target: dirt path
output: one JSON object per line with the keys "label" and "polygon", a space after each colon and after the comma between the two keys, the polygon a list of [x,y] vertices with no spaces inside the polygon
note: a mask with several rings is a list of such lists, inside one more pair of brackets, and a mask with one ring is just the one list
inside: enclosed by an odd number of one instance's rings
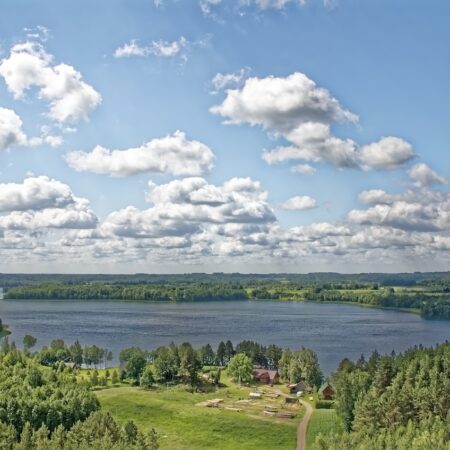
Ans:
{"label": "dirt path", "polygon": [[309,421],[314,410],[310,404],[303,400],[299,400],[302,405],[306,408],[306,412],[298,426],[297,435],[297,450],[306,450],[306,435]]}

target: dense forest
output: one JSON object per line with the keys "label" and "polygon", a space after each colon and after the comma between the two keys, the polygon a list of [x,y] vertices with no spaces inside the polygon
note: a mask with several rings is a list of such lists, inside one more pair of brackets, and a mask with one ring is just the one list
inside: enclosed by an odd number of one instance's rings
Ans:
{"label": "dense forest", "polygon": [[59,449],[63,450],[88,449],[126,449],[153,450],[158,447],[156,435],[153,430],[146,434],[139,432],[136,426],[131,422],[122,427],[109,416],[99,412],[99,402],[87,384],[77,382],[75,376],[62,367],[51,369],[44,366],[26,352],[19,351],[4,338],[0,352],[0,449],[5,450],[30,450]]}
{"label": "dense forest", "polygon": [[[198,274],[165,276],[152,275],[118,276],[76,276],[71,279],[61,275],[24,275],[23,279],[16,275],[2,275],[5,279],[5,299],[83,299],[104,300],[108,299],[154,301],[194,301],[262,299],[272,300],[352,303],[375,307],[404,309],[419,313],[426,319],[450,319],[450,279],[448,273],[438,274],[378,274],[346,275],[333,274],[285,275]],[[22,284],[14,285],[20,279]]]}
{"label": "dense forest", "polygon": [[428,349],[417,347],[398,355],[382,356],[374,352],[367,361],[362,357],[356,363],[345,359],[340,363],[337,373],[333,376],[336,389],[336,401],[337,411],[344,424],[346,432],[341,435],[328,435],[317,438],[316,448],[323,450],[352,449],[424,449],[447,450],[450,440],[450,342]]}
{"label": "dense forest", "polygon": [[93,299],[97,300],[108,299],[133,300],[162,301],[198,301],[219,299],[224,300],[237,300],[246,298],[246,294],[242,286],[233,284],[218,284],[194,283],[181,285],[139,284],[131,285],[111,284],[54,284],[27,285],[9,289],[5,296],[10,299],[26,298],[31,299]]}

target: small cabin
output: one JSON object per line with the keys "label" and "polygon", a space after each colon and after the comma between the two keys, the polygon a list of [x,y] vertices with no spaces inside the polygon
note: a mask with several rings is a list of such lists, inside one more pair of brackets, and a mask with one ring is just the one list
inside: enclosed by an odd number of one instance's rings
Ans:
{"label": "small cabin", "polygon": [[267,384],[272,385],[278,382],[279,380],[279,375],[277,370],[272,370],[259,368],[255,368],[252,373],[253,379],[263,384]]}
{"label": "small cabin", "polygon": [[312,392],[313,389],[304,381],[300,381],[300,382],[288,385],[289,390],[290,394],[304,393],[308,393]]}
{"label": "small cabin", "polygon": [[328,383],[325,383],[319,390],[319,395],[322,399],[327,400],[333,400],[335,396],[335,391],[333,387]]}

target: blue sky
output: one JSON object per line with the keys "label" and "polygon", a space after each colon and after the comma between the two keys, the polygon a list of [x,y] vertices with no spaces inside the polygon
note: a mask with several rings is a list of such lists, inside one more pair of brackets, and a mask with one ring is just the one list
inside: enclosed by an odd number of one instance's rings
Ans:
{"label": "blue sky", "polygon": [[445,270],[448,266],[450,248],[449,143],[450,66],[448,21],[450,6],[444,2],[394,1],[250,0],[122,1],[4,1],[0,21],[0,248],[5,270],[38,271],[178,272],[222,270],[261,271],[362,271]]}

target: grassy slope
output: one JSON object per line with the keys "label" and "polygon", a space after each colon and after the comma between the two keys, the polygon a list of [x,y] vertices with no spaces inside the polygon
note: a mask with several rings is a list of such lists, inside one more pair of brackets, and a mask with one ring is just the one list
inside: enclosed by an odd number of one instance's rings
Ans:
{"label": "grassy slope", "polygon": [[336,432],[338,433],[342,432],[342,425],[334,409],[319,409],[314,411],[309,424],[307,432],[307,449],[313,449],[313,445],[315,441],[316,436],[320,433]]}
{"label": "grassy slope", "polygon": [[260,409],[248,409],[240,412],[230,411],[220,408],[207,408],[195,406],[195,404],[209,398],[223,398],[227,402],[247,397],[249,389],[241,389],[228,383],[229,388],[224,388],[215,393],[201,394],[192,394],[181,386],[165,389],[143,390],[139,388],[128,387],[110,388],[96,392],[103,409],[108,411],[121,421],[132,419],[143,429],[154,427],[160,435],[161,449],[187,450],[204,449],[244,449],[252,450],[256,448],[293,449],[296,444],[296,428],[303,411],[294,419],[278,420],[262,416]]}

